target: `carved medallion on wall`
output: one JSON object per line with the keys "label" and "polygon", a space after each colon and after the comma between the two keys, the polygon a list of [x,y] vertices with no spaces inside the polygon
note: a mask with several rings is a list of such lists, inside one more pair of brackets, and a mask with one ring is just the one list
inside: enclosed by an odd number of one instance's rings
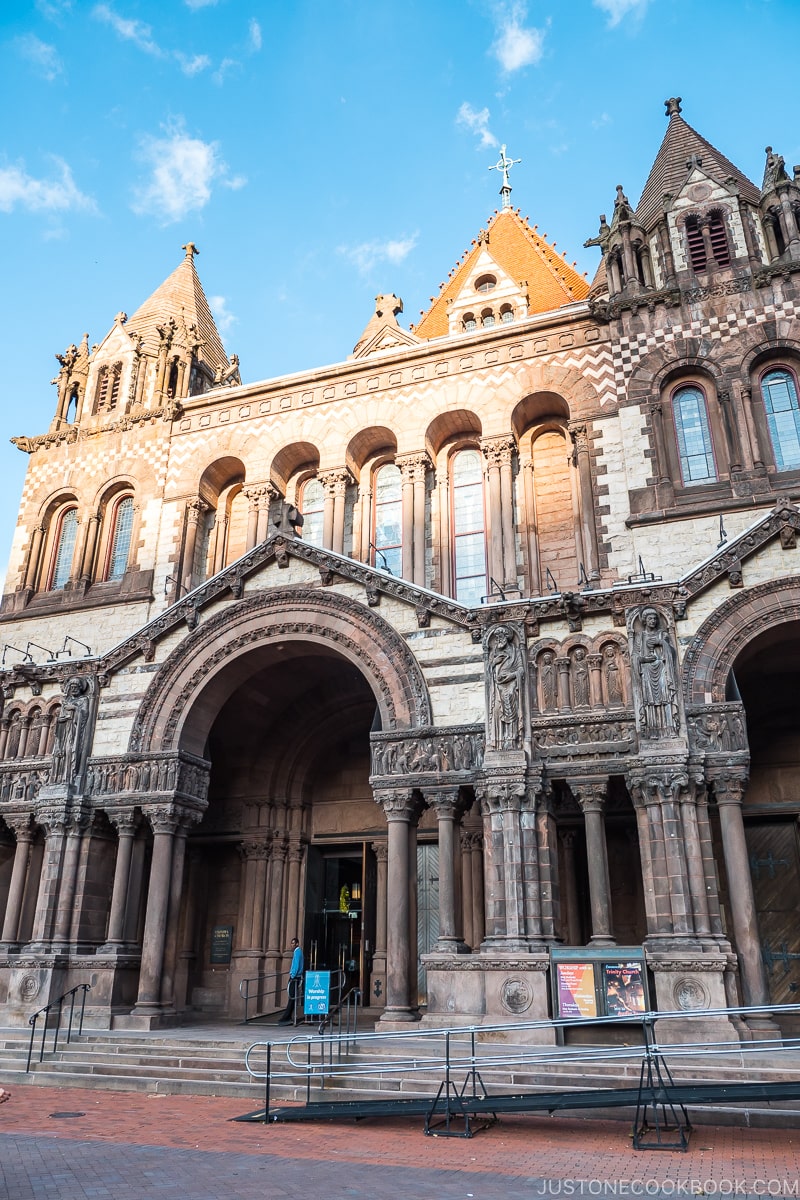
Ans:
{"label": "carved medallion on wall", "polygon": [[511,978],[504,981],[500,994],[500,999],[503,1006],[508,1012],[516,1015],[524,1012],[531,1006],[533,999],[533,993],[527,981],[517,978]]}
{"label": "carved medallion on wall", "polygon": [[704,986],[697,979],[685,977],[675,981],[673,992],[677,1008],[683,1010],[701,1010],[709,1007],[709,996]]}
{"label": "carved medallion on wall", "polygon": [[20,979],[18,987],[20,998],[24,1001],[29,1001],[34,999],[39,994],[40,988],[40,982],[34,975],[25,975]]}

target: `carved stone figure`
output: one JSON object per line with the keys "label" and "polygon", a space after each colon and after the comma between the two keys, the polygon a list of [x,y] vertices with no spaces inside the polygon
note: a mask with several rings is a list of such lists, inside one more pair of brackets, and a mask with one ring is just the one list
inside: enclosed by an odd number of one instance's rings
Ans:
{"label": "carved stone figure", "polygon": [[557,704],[557,678],[554,651],[546,650],[541,656],[539,672],[540,676],[542,710],[546,712],[556,710]]}
{"label": "carved stone figure", "polygon": [[577,708],[590,706],[590,685],[588,664],[585,649],[579,645],[573,653],[571,666],[572,680],[573,707]]}
{"label": "carved stone figure", "polygon": [[603,674],[605,685],[606,704],[610,707],[620,707],[624,705],[624,693],[617,655],[617,650],[613,645],[607,644],[603,649]]}
{"label": "carved stone figure", "polygon": [[636,659],[635,664],[641,691],[639,716],[644,737],[655,739],[675,736],[679,730],[679,713],[677,701],[677,669],[675,652],[668,633],[658,612],[652,608],[645,608],[641,614],[641,625],[635,644]]}
{"label": "carved stone figure", "polygon": [[83,764],[88,728],[90,705],[89,686],[87,680],[78,676],[72,676],[62,686],[64,697],[59,714],[56,720],[51,775],[51,783],[73,783],[80,774]]}
{"label": "carved stone figure", "polygon": [[522,699],[524,680],[524,660],[516,635],[509,627],[501,626],[488,633],[487,640],[489,687],[489,739],[492,746],[498,749],[515,749],[520,747],[522,742]]}

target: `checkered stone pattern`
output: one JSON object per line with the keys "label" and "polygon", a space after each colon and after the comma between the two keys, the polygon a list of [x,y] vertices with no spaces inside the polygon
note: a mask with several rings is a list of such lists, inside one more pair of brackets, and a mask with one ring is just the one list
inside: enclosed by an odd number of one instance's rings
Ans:
{"label": "checkered stone pattern", "polygon": [[[149,476],[155,489],[161,491],[165,487],[170,456],[170,442],[167,426],[160,426],[155,430],[148,426],[141,432],[135,429],[117,434],[101,434],[80,443],[80,454],[76,456],[82,480],[110,480],[129,473],[140,479],[144,473]],[[44,494],[49,496],[65,486],[65,471],[63,454],[46,449],[32,454],[22,493],[21,510]],[[73,490],[79,485],[73,482]]]}
{"label": "checkered stone pattern", "polygon": [[706,315],[685,325],[675,325],[653,329],[638,337],[632,338],[622,335],[613,346],[615,380],[618,398],[624,401],[627,380],[632,370],[645,357],[655,349],[672,346],[678,339],[710,339],[717,342],[724,343],[738,337],[747,330],[775,319],[800,317],[800,302],[790,299],[777,304],[769,303],[758,309],[749,307],[737,312],[729,312],[722,316]]}

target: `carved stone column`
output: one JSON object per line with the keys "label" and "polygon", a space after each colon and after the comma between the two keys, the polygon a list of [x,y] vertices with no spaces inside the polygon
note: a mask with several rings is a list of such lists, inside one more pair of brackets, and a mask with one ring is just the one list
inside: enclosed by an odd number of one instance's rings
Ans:
{"label": "carved stone column", "polygon": [[571,709],[570,696],[570,659],[565,656],[556,658],[558,701],[558,708],[559,712],[569,712]]}
{"label": "carved stone column", "polygon": [[182,586],[189,592],[194,585],[194,575],[196,551],[199,528],[208,510],[208,505],[198,497],[187,502],[185,515],[186,529],[182,567],[180,577]]}
{"label": "carved stone column", "polygon": [[282,956],[281,936],[282,932],[282,920],[284,916],[284,870],[289,848],[288,840],[283,833],[276,831],[272,845],[270,868],[268,915],[267,955],[277,962]]}
{"label": "carved stone column", "polygon": [[377,867],[376,890],[376,913],[375,944],[372,962],[370,1002],[374,1001],[381,1005],[385,1002],[386,991],[387,921],[387,878],[388,846],[386,842],[373,842],[371,846],[376,858]]}
{"label": "carved stone column", "polygon": [[691,897],[692,922],[695,933],[702,937],[710,935],[711,931],[708,898],[708,882],[706,877],[697,816],[696,797],[696,785],[694,780],[689,780],[680,797],[680,812],[682,839],[687,866],[689,889]]}
{"label": "carved stone column", "polygon": [[243,489],[243,493],[247,500],[248,504],[246,539],[246,551],[253,549],[258,543],[258,526],[260,487],[247,487]]}
{"label": "carved stone column", "polygon": [[175,979],[179,946],[181,902],[182,902],[188,826],[185,820],[176,827],[173,845],[172,866],[167,913],[167,924],[161,978],[161,988],[160,999],[163,1008],[170,1010],[176,1009]]}
{"label": "carved stone column", "polygon": [[113,952],[124,945],[125,923],[134,839],[137,831],[138,819],[133,812],[127,810],[108,812],[109,819],[118,831],[118,844],[106,943],[102,948],[102,952]]}
{"label": "carved stone column", "polygon": [[21,759],[26,757],[27,753],[28,744],[31,728],[31,715],[26,715],[21,718],[21,723],[19,744],[17,752],[17,757]]}
{"label": "carved stone column", "polygon": [[452,953],[465,953],[468,949],[461,937],[457,937],[456,914],[455,846],[455,822],[461,811],[458,788],[448,788],[425,794],[426,802],[435,809],[438,822],[439,852],[439,935],[436,947],[437,952]]}
{"label": "carved stone column", "polygon": [[523,777],[488,777],[479,792],[484,820],[484,843],[491,841],[491,873],[487,883],[486,907],[487,913],[487,935],[484,944],[488,949],[528,950],[525,914],[525,880],[522,862],[521,809],[526,796],[526,784]]}
{"label": "carved stone column", "polygon": [[93,569],[101,518],[99,513],[92,513],[86,522],[84,539],[80,555],[80,560],[79,580],[84,586],[88,586],[92,581]]}
{"label": "carved stone column", "polygon": [[511,464],[515,441],[509,436],[481,439],[481,445],[487,464],[488,495],[489,501],[489,574],[496,583],[502,582],[503,587],[516,588],[516,552],[514,540],[514,523],[513,490],[511,486]]}
{"label": "carved stone column", "polygon": [[259,491],[256,534],[258,545],[266,540],[269,535],[269,517],[270,505],[273,500],[277,499],[279,495],[278,490],[270,483],[266,483]]}
{"label": "carved stone column", "polygon": [[761,954],[756,909],[742,814],[742,801],[747,779],[731,775],[719,775],[712,778],[719,816],[724,858],[728,883],[728,892],[735,947],[738,958],[744,1005],[767,1006],[770,1002],[768,987]]}
{"label": "carved stone column", "polygon": [[604,817],[607,788],[607,780],[580,780],[569,781],[570,790],[578,801],[584,816],[589,884],[592,931],[589,944],[600,945],[615,945],[612,932],[610,887]]}
{"label": "carved stone column", "polygon": [[387,971],[386,1008],[381,1020],[400,1022],[414,1021],[418,1019],[416,996],[412,994],[411,985],[416,972],[412,968],[412,953],[416,964],[416,928],[412,938],[411,921],[410,886],[416,879],[416,863],[411,863],[410,848],[412,827],[416,827],[420,809],[419,803],[412,792],[407,790],[395,790],[376,793],[376,800],[383,807],[388,826],[387,919]]}
{"label": "carved stone column", "polygon": [[425,564],[426,530],[425,512],[426,504],[426,480],[431,464],[426,452],[419,452],[397,457],[396,464],[401,472],[402,488],[402,576],[420,586],[425,586],[426,579]]}
{"label": "carved stone column", "polygon": [[561,841],[564,848],[564,880],[566,932],[566,941],[568,945],[576,946],[580,944],[580,919],[576,872],[575,853],[575,840],[577,835],[575,830],[566,830],[561,837]]}
{"label": "carved stone column", "polygon": [[10,718],[4,715],[0,721],[0,761],[5,760],[8,742],[10,726]]}
{"label": "carved stone column", "polygon": [[477,944],[474,933],[473,914],[472,856],[471,850],[472,834],[462,829],[459,840],[460,848],[462,911],[462,923],[464,943],[471,948]]}
{"label": "carved stone column", "polygon": [[171,805],[155,809],[145,809],[144,814],[153,829],[153,846],[140,970],[139,987],[134,1015],[148,1015],[161,1008],[161,989],[172,866],[174,834],[179,822],[179,815]]}
{"label": "carved stone column", "polygon": [[38,524],[33,530],[25,571],[23,588],[30,591],[35,589],[39,572],[41,550],[45,532],[44,526]]}
{"label": "carved stone column", "polygon": [[540,797],[537,814],[537,831],[539,854],[539,869],[541,905],[542,933],[544,940],[550,942],[556,939],[561,909],[561,887],[558,856],[558,843],[557,826],[552,804],[552,793],[548,790],[543,790]]}
{"label": "carved stone column", "polygon": [[319,477],[325,490],[325,496],[323,516],[323,547],[340,554],[344,553],[345,510],[347,486],[353,481],[347,468],[338,468],[320,474]]}
{"label": "carved stone column", "polygon": [[398,457],[395,462],[401,473],[401,536],[402,540],[401,567],[403,578],[411,581],[413,577],[414,549],[414,467],[415,455]]}
{"label": "carved stone column", "polygon": [[65,826],[65,838],[60,886],[58,892],[58,900],[52,944],[54,948],[66,946],[69,942],[72,925],[80,852],[84,834],[90,823],[89,816],[78,809],[72,813]]}
{"label": "carved stone column", "polygon": [[585,569],[591,581],[599,579],[599,552],[595,517],[590,454],[587,427],[585,423],[572,423],[569,430],[573,443],[575,464],[578,472],[579,488],[579,502],[581,539]]}
{"label": "carved stone column", "polygon": [[0,948],[8,951],[17,945],[31,845],[34,835],[27,816],[14,819],[9,813],[4,819],[16,834],[16,846],[0,941]]}

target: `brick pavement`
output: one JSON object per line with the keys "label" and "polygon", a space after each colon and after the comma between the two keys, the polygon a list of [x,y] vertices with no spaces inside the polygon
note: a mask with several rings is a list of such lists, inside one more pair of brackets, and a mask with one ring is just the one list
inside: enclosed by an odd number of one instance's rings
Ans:
{"label": "brick pavement", "polygon": [[[551,1195],[685,1195],[700,1191],[706,1194],[800,1196],[800,1132],[702,1126],[693,1134],[689,1153],[633,1151],[628,1124],[542,1117],[506,1117],[498,1126],[469,1140],[424,1137],[419,1120],[281,1127],[230,1123],[230,1118],[248,1110],[248,1102],[239,1099],[139,1094],[31,1086],[15,1088],[11,1101],[0,1109],[0,1175],[8,1200],[140,1200],[177,1194],[184,1200],[242,1200],[322,1196],[377,1200],[399,1197],[512,1199]],[[85,1115],[60,1119],[51,1114],[67,1111]]]}

